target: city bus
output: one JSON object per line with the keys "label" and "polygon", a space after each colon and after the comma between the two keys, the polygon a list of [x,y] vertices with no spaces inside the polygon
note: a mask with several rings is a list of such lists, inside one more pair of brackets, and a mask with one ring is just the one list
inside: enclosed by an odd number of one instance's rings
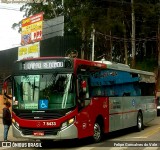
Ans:
{"label": "city bus", "polygon": [[4,94],[9,98],[9,94],[7,90],[10,84],[12,91],[12,122],[13,136],[19,138],[35,139],[47,142],[51,140],[78,139],[89,137],[95,142],[99,142],[105,133],[107,133],[131,127],[135,127],[139,131],[143,130],[144,125],[153,120],[156,116],[155,87],[155,77],[154,73],[140,70],[132,69],[127,65],[105,61],[89,61],[76,58],[62,57],[42,57],[38,58],[33,58],[15,61],[13,68],[12,74],[4,80]]}

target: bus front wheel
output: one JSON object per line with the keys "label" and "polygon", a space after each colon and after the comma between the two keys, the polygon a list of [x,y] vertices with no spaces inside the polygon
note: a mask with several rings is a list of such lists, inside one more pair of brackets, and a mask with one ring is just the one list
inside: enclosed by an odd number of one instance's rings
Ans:
{"label": "bus front wheel", "polygon": [[143,117],[141,112],[138,112],[137,119],[137,130],[140,132],[143,128]]}
{"label": "bus front wheel", "polygon": [[94,133],[93,138],[92,136],[93,141],[97,143],[97,142],[101,141],[102,137],[102,127],[100,123],[98,122],[97,121],[94,125]]}

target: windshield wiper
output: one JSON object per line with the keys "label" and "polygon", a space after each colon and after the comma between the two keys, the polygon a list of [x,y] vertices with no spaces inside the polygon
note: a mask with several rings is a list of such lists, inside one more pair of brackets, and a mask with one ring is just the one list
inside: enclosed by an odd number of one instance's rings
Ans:
{"label": "windshield wiper", "polygon": [[33,88],[33,100],[34,102],[35,90],[35,78],[34,76]]}

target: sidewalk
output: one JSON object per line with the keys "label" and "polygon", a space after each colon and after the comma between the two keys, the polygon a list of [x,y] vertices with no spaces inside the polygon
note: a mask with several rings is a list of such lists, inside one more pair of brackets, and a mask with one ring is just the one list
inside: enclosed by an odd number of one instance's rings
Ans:
{"label": "sidewalk", "polygon": [[[12,128],[12,127],[11,125],[9,130],[8,137],[9,142],[10,141],[14,141],[12,142],[17,141],[25,141],[28,139],[18,138],[13,137]],[[4,127],[2,123],[2,119],[0,117],[0,133],[1,131],[0,137],[0,141],[3,141],[3,137]],[[1,116],[2,118],[2,115]]]}

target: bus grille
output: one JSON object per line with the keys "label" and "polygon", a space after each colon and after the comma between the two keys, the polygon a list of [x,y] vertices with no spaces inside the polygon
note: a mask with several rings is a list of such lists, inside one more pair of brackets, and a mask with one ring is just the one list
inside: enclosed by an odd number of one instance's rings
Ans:
{"label": "bus grille", "polygon": [[39,112],[39,114],[25,113],[24,113],[17,114],[18,117],[22,119],[35,120],[35,119],[38,120],[39,119],[40,120],[44,120],[57,119],[61,117],[63,117],[63,115],[55,113],[54,114],[52,113],[46,113],[40,114]]}
{"label": "bus grille", "polygon": [[20,128],[20,129],[24,135],[33,135],[33,132],[36,131],[43,131],[44,133],[44,135],[57,135],[57,132],[60,131],[60,128],[44,129],[38,128],[39,129],[35,128]]}

